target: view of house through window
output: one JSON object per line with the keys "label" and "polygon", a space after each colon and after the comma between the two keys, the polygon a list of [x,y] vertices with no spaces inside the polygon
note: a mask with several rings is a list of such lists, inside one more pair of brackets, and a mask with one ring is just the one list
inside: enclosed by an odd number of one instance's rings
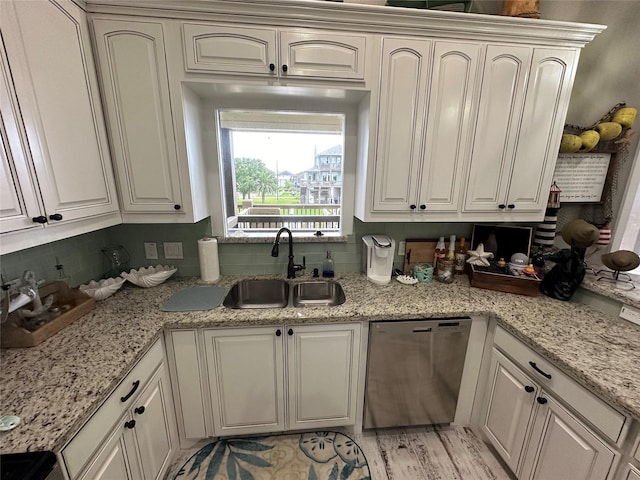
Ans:
{"label": "view of house through window", "polygon": [[340,233],[343,176],[344,115],[340,114],[222,110],[218,114],[218,124],[227,236],[273,234],[281,227],[287,227],[293,232],[315,233],[320,230],[323,234]]}

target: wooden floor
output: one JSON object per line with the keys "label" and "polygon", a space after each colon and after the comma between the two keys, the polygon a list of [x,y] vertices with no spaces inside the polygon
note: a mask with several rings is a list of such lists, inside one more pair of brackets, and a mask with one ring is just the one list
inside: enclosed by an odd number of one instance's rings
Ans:
{"label": "wooden floor", "polygon": [[[364,431],[361,435],[355,435],[345,430],[344,433],[350,436],[359,444],[366,456],[370,469],[372,480],[508,480],[512,478],[496,459],[485,444],[468,428],[455,426],[431,426]],[[183,451],[165,478],[172,480],[182,464],[205,443],[188,451]]]}

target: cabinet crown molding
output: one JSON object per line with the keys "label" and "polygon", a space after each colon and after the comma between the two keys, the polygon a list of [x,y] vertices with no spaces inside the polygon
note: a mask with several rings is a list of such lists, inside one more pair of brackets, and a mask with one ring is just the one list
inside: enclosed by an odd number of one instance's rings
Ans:
{"label": "cabinet crown molding", "polygon": [[403,34],[434,37],[502,41],[543,44],[556,46],[581,47],[593,40],[595,36],[605,30],[607,26],[571,22],[409,8],[310,0],[245,0],[86,0],[87,11],[94,13],[140,15],[166,18],[217,21],[232,23],[326,28],[330,24],[332,29],[388,34]]}

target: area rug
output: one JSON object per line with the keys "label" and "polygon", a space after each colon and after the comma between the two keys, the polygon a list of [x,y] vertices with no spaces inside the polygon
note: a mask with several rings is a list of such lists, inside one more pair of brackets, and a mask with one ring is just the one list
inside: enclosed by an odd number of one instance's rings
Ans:
{"label": "area rug", "polygon": [[309,433],[256,437],[221,439],[206,445],[193,455],[182,467],[175,477],[175,480],[370,480],[370,471],[365,457],[357,443],[344,434],[328,431]]}

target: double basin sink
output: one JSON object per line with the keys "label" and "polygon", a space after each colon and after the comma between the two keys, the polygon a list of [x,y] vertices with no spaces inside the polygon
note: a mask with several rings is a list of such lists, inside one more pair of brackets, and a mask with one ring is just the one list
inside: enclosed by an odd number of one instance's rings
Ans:
{"label": "double basin sink", "polygon": [[228,308],[270,308],[303,307],[336,306],[344,303],[346,299],[343,289],[339,283],[329,280],[318,280],[294,282],[290,283],[281,279],[249,279],[237,282],[233,285],[223,301],[223,305]]}

